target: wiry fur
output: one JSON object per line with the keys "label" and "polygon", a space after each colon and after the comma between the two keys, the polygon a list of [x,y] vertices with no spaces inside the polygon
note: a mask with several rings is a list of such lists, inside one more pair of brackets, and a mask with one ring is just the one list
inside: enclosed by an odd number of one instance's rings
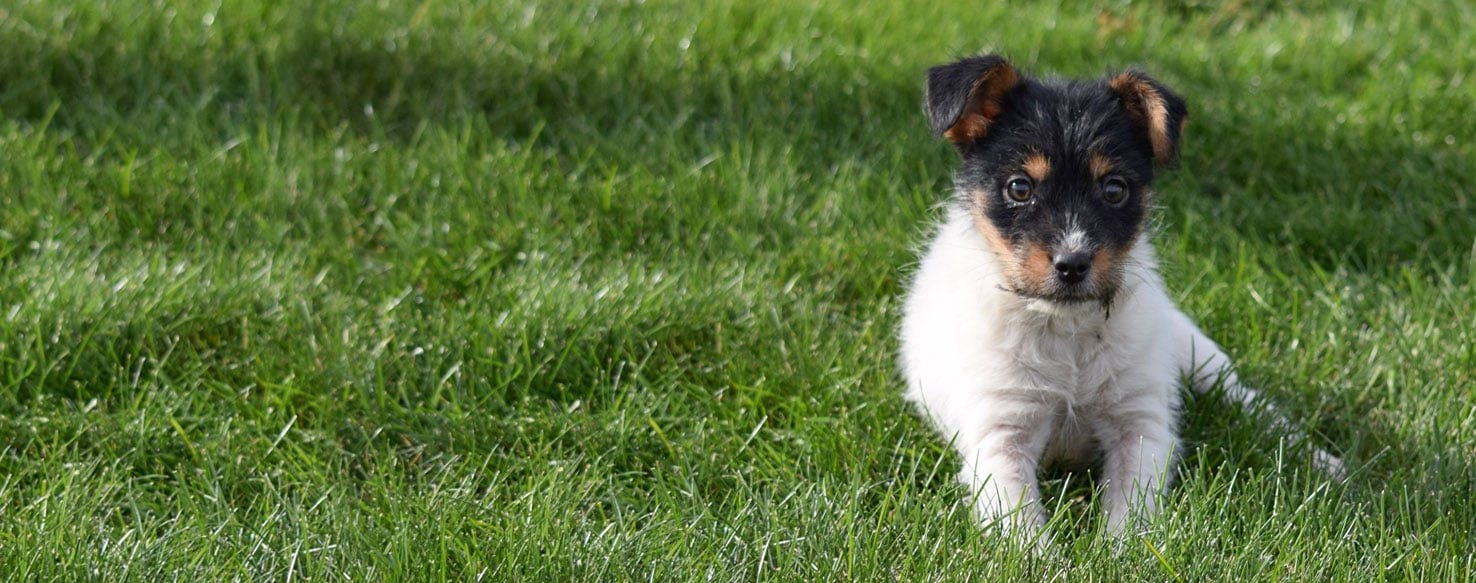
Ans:
{"label": "wiry fur", "polygon": [[[1257,392],[1239,383],[1224,352],[1173,304],[1157,271],[1156,259],[1145,229],[1152,161],[1171,162],[1185,110],[1182,102],[1166,88],[1134,71],[1129,79],[1162,100],[1147,108],[1173,127],[1141,128],[1146,116],[1113,98],[1116,85],[1050,84],[1026,79],[983,96],[969,77],[1006,78],[1016,75],[987,69],[1010,65],[994,56],[966,60],[930,71],[929,112],[935,133],[952,139],[965,160],[958,177],[958,196],[925,253],[908,292],[901,334],[901,362],[908,386],[907,394],[963,456],[962,481],[972,487],[980,518],[1029,533],[1044,524],[1036,473],[1044,466],[1078,467],[1101,462],[1100,484],[1108,531],[1119,533],[1156,510],[1177,451],[1181,380],[1187,378],[1197,390],[1223,383],[1228,399],[1259,408]],[[1029,273],[1030,253],[1055,256],[1083,249],[1111,259],[1100,264],[1114,272],[1069,288]],[[1018,173],[1011,165],[1041,151],[1052,158],[1051,178],[1041,182],[1038,209],[1001,208],[1002,177]],[[1096,173],[1108,166],[1132,174],[1133,208],[1101,204]],[[1316,461],[1331,473],[1341,472],[1341,460],[1319,450]],[[989,99],[976,119],[966,120],[970,99]],[[1270,413],[1276,425],[1300,438],[1278,414]]]}

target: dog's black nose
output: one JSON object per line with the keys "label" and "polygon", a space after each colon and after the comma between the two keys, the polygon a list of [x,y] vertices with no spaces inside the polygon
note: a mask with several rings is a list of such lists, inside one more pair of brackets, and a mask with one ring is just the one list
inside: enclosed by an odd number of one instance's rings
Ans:
{"label": "dog's black nose", "polygon": [[1054,267],[1058,277],[1063,283],[1070,284],[1079,283],[1085,279],[1091,266],[1091,255],[1084,252],[1071,252],[1057,256],[1054,262]]}

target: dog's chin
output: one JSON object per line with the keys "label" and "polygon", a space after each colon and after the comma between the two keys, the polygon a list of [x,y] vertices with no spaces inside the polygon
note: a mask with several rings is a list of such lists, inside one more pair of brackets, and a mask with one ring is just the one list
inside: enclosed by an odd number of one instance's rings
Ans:
{"label": "dog's chin", "polygon": [[1076,285],[1057,285],[1045,290],[1031,290],[1024,288],[1016,288],[1009,291],[1025,299],[1062,306],[1075,306],[1094,303],[1106,306],[1111,304],[1116,290],[1078,284]]}
{"label": "dog's chin", "polygon": [[1054,303],[1066,305],[1073,305],[1091,302],[1099,302],[1104,299],[1097,294],[1085,292],[1067,291],[1054,292],[1040,296],[1038,299]]}

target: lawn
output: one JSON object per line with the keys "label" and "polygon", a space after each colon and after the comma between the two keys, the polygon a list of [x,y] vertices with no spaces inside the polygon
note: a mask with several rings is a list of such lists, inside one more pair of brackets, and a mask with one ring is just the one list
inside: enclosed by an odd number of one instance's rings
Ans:
{"label": "lawn", "polygon": [[[17,1],[0,8],[0,576],[7,580],[402,580],[969,580],[1466,579],[1476,568],[1476,315],[1476,7],[1464,2],[1177,2],[1020,8],[997,3],[525,2]],[[1014,548],[974,524],[951,450],[904,404],[895,364],[899,295],[950,182],[955,153],[928,134],[920,103],[924,67],[983,50],[1001,51],[1032,74],[1097,75],[1137,63],[1186,96],[1191,109],[1180,169],[1162,177],[1155,238],[1174,297],[1237,359],[1243,378],[1265,390],[1351,464],[1348,483],[1331,482],[1259,420],[1206,398],[1190,399],[1179,483],[1143,537],[1107,539],[1081,480],[1047,482],[1058,541],[1043,555]]]}

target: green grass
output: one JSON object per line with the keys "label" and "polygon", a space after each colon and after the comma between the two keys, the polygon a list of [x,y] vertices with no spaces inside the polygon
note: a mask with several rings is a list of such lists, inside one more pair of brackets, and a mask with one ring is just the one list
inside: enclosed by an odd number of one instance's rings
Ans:
{"label": "green grass", "polygon": [[[869,580],[1465,579],[1475,569],[1476,305],[1476,10],[1464,2],[1214,3],[1007,8],[996,2],[854,7],[851,3],[522,2],[215,2],[20,0],[0,8],[0,569],[5,580],[32,579]],[[1329,483],[1253,419],[1205,398],[1190,402],[1180,480],[1148,535],[1118,544],[1102,535],[1086,489],[1050,481],[1058,551],[1042,557],[1006,545],[973,524],[951,453],[904,404],[894,367],[899,298],[917,246],[947,193],[954,153],[929,137],[919,108],[923,67],[978,50],[1001,50],[1032,73],[1086,75],[1140,63],[1190,99],[1182,169],[1163,177],[1157,241],[1175,297],[1237,358],[1244,377],[1263,387],[1351,463],[1349,484]]]}

